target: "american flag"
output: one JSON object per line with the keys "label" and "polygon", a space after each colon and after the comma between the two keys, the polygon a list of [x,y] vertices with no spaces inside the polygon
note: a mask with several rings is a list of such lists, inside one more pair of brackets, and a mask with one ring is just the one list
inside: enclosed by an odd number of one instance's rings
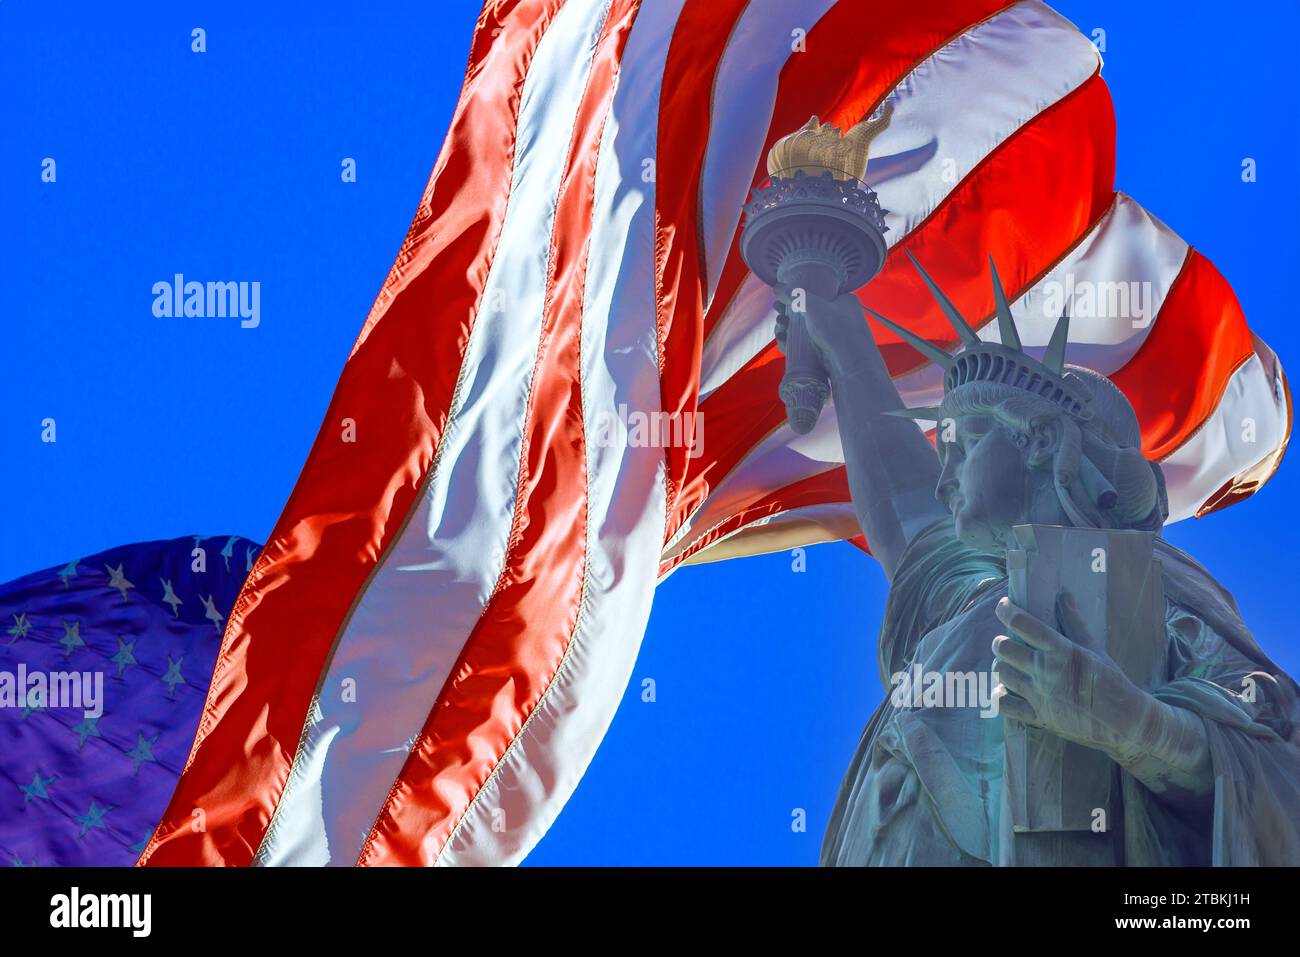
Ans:
{"label": "american flag", "polygon": [[[765,178],[766,150],[814,115],[843,129],[892,104],[893,122],[875,142],[868,179],[886,210],[891,255],[861,301],[949,348],[954,337],[903,252],[915,253],[967,317],[993,318],[987,261],[995,258],[1027,351],[1043,350],[1063,296],[1072,313],[1070,359],[1111,376],[1135,404],[1147,454],[1165,466],[1173,520],[1201,514],[1253,493],[1276,469],[1290,430],[1290,401],[1277,357],[1249,330],[1231,288],[1209,262],[1114,185],[1115,120],[1097,49],[1074,26],[1037,0],[931,0],[925,4],[832,0],[489,0],[477,25],[458,109],[408,235],[354,347],[297,485],[230,613],[190,757],[141,862],[156,865],[231,864],[433,865],[517,863],[560,812],[602,739],[631,674],[657,582],[682,565],[858,536],[832,407],[811,434],[796,437],[783,422],[771,291],[747,272],[737,252],[742,203]],[[596,442],[599,424],[628,412],[702,424],[702,443]],[[889,368],[908,403],[933,406],[941,393],[940,371],[890,334],[876,330]]]}

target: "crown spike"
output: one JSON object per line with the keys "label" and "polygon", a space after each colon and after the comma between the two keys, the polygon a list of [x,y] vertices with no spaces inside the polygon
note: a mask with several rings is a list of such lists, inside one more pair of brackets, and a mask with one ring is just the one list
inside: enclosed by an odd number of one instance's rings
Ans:
{"label": "crown spike", "polygon": [[872,309],[865,307],[867,312],[910,344],[924,355],[942,368],[946,370],[952,367],[954,361],[951,355],[911,331],[892,321]]}
{"label": "crown spike", "polygon": [[1044,366],[1050,371],[1058,375],[1062,373],[1064,366],[1064,355],[1068,337],[1070,318],[1067,306],[1058,320],[1050,339],[1042,361]]}
{"label": "crown spike", "polygon": [[996,306],[1000,341],[1002,345],[1017,351],[1022,351],[1021,343],[1011,311],[992,256],[990,253],[989,261]]}
{"label": "crown spike", "polygon": [[904,250],[926,284],[952,326],[962,341],[968,344],[978,344],[980,340],[973,329],[966,321],[958,310],[924,269],[910,250]]}

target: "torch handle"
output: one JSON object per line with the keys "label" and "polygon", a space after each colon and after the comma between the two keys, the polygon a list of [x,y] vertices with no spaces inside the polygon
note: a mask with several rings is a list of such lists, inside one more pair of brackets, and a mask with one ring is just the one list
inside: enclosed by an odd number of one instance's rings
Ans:
{"label": "torch handle", "polygon": [[[788,313],[784,374],[779,389],[779,395],[785,405],[790,426],[798,434],[806,434],[812,430],[830,393],[829,378],[817,348],[807,329],[805,312],[792,307]],[[830,266],[821,263],[805,261],[783,266],[778,274],[780,282],[796,290],[800,289],[828,300],[836,298],[840,292],[839,276]]]}

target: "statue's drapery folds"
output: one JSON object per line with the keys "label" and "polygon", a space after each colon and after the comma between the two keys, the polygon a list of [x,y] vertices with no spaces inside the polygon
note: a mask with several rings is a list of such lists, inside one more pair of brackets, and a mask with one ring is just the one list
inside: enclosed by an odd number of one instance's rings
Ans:
{"label": "statue's drapery folds", "polygon": [[[1198,802],[1172,801],[1115,766],[1119,811],[1105,829],[1117,863],[1129,865],[1279,865],[1300,862],[1300,700],[1295,682],[1266,656],[1247,629],[1231,596],[1194,559],[1160,539],[1155,548],[1163,568],[1168,659],[1166,681],[1151,691],[1159,700],[1197,715],[1204,724],[1213,766],[1214,792]],[[967,707],[921,708],[888,694],[868,723],[840,790],[822,850],[822,863],[848,865],[986,865],[998,863],[1003,766],[1003,715],[981,716],[978,702]],[[887,690],[898,673],[989,673],[994,666],[988,640],[1002,629],[992,609],[1008,589],[1001,556],[978,551],[957,539],[951,518],[939,520],[912,540],[896,571],[880,634],[879,665]]]}

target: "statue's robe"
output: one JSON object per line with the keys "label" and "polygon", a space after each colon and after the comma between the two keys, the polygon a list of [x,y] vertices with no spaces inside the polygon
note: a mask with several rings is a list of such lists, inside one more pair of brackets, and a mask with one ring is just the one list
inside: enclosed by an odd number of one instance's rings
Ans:
{"label": "statue's robe", "polygon": [[[999,862],[1004,754],[1003,717],[980,717],[978,704],[963,708],[894,706],[890,676],[920,666],[923,672],[989,673],[993,669],[992,638],[1006,631],[993,610],[1007,590],[1006,569],[998,557],[976,551],[958,541],[950,517],[931,526],[910,544],[895,574],[880,635],[879,662],[887,696],[868,723],[841,787],[822,847],[823,865],[989,865]],[[1181,805],[1154,793],[1118,768],[1123,808],[1113,832],[1116,860],[1128,865],[1299,865],[1300,859],[1300,693],[1294,681],[1266,657],[1245,626],[1230,594],[1189,556],[1158,538],[1155,552],[1163,567],[1169,657],[1165,683],[1151,690],[1159,699],[1199,715],[1205,725],[1215,780],[1213,796]]]}

